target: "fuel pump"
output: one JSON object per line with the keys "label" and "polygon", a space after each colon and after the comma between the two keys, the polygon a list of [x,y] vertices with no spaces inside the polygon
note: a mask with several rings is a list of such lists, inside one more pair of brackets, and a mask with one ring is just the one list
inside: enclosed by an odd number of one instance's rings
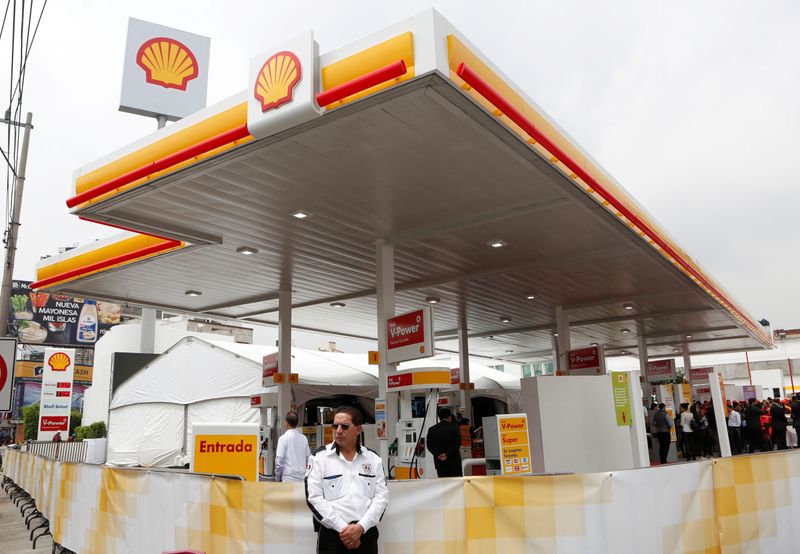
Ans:
{"label": "fuel pump", "polygon": [[452,389],[449,368],[416,368],[409,370],[401,371],[389,376],[387,389],[391,393],[395,392],[399,394],[400,417],[396,424],[397,447],[394,476],[399,479],[436,478],[434,459],[427,450],[425,441],[427,432],[436,422],[439,396],[443,391]]}
{"label": "fuel pump", "polygon": [[278,397],[277,393],[262,393],[251,396],[251,407],[258,408],[260,413],[259,426],[259,443],[260,447],[259,458],[259,473],[261,477],[271,476],[274,475],[274,465],[278,434],[279,428],[276,426],[282,422],[278,421],[277,415]]}

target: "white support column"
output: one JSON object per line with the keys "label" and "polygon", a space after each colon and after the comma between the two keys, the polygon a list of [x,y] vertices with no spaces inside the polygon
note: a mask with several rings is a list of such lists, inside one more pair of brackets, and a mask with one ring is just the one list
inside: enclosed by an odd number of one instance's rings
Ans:
{"label": "white support column", "polygon": [[284,377],[284,382],[278,385],[278,404],[276,418],[277,435],[283,434],[283,427],[282,423],[286,414],[291,408],[291,387],[288,382],[291,371],[291,334],[292,296],[290,286],[285,286],[283,290],[279,291],[278,300],[279,325],[278,342],[278,370]]}
{"label": "white support column", "polygon": [[[684,380],[690,384],[690,387],[692,383],[691,378],[691,359],[687,341],[683,341],[682,349],[683,351],[684,376]],[[691,394],[694,394],[694,391],[690,388]]]}
{"label": "white support column", "polygon": [[464,410],[464,417],[470,420],[471,425],[478,427],[472,420],[471,395],[471,390],[469,389],[470,377],[469,359],[468,332],[467,328],[463,328],[458,330],[459,349],[460,382],[466,386],[459,391],[460,403]]}
{"label": "white support column", "polygon": [[156,310],[153,308],[142,308],[140,331],[140,353],[154,353],[155,349],[155,340]]}
{"label": "white support column", "polygon": [[[637,326],[637,341],[639,357],[640,375],[644,378],[640,384],[643,396],[649,395],[650,388],[649,377],[647,373],[647,367],[648,357],[646,336],[643,325],[640,322]],[[641,406],[643,402],[639,401],[639,406]]]}
{"label": "white support column", "polygon": [[396,437],[396,425],[398,418],[398,397],[396,393],[388,394],[388,376],[396,372],[397,365],[388,363],[386,325],[386,320],[395,315],[395,291],[393,246],[387,244],[382,239],[376,242],[376,285],[377,307],[377,328],[379,359],[379,397],[386,399],[386,441],[380,441],[380,455],[384,463],[384,467],[388,470],[388,446]]}
{"label": "white support column", "polygon": [[628,385],[631,402],[632,422],[630,429],[631,448],[633,457],[633,468],[649,467],[650,465],[646,434],[645,420],[642,408],[642,389],[640,385],[640,375],[638,371],[631,371]]}
{"label": "white support column", "polygon": [[732,456],[727,428],[727,422],[725,416],[725,407],[723,400],[720,379],[717,373],[712,371],[709,375],[709,381],[714,412],[721,455],[723,457],[730,457]]}
{"label": "white support column", "polygon": [[562,375],[567,375],[567,352],[571,349],[570,342],[570,332],[567,311],[560,306],[557,306],[555,314],[558,337],[557,336],[558,353],[557,374]]}

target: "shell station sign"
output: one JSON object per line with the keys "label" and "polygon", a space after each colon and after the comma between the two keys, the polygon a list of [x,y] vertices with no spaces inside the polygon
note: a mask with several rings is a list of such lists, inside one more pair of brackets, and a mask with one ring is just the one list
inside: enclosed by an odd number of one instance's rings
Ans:
{"label": "shell station sign", "polygon": [[205,37],[136,19],[130,17],[124,63],[120,111],[155,117],[161,115],[170,120],[180,119],[205,108],[206,104],[210,39]]}
{"label": "shell station sign", "polygon": [[264,138],[284,130],[309,121],[322,115],[323,111],[318,105],[315,97],[319,84],[318,46],[310,30],[299,36],[251,58],[248,93],[247,127],[250,134],[257,138]]}
{"label": "shell station sign", "polygon": [[389,363],[394,363],[434,356],[434,342],[431,310],[428,306],[420,309],[393,317],[387,320],[385,329],[387,341],[387,359]]}
{"label": "shell station sign", "polygon": [[40,407],[40,413],[37,440],[42,441],[50,441],[57,433],[61,433],[62,439],[66,440],[69,428],[74,371],[75,349],[57,349],[47,348],[45,352]]}

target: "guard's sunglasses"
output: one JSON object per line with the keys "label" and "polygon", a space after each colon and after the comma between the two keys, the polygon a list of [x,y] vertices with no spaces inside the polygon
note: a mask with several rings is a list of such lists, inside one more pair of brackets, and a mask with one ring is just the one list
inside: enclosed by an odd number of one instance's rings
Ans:
{"label": "guard's sunglasses", "polygon": [[331,427],[334,431],[341,427],[343,431],[348,431],[351,426],[350,424],[338,423],[335,423],[331,424]]}

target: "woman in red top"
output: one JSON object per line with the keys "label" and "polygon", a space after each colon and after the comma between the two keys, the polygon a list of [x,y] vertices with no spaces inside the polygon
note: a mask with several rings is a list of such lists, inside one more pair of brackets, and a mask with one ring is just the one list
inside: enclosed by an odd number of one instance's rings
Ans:
{"label": "woman in red top", "polygon": [[772,450],[771,429],[771,416],[768,402],[765,401],[762,405],[762,414],[760,419],[761,423],[762,439],[762,451],[768,451]]}

